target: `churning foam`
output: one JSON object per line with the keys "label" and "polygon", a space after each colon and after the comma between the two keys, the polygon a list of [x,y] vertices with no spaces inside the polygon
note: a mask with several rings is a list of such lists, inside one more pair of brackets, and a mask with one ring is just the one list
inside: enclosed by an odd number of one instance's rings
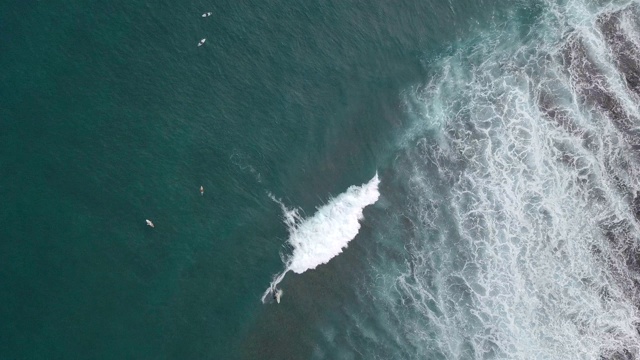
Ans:
{"label": "churning foam", "polygon": [[406,244],[406,265],[398,264],[399,271],[379,266],[371,298],[364,299],[358,308],[375,308],[367,313],[382,324],[373,336],[358,324],[344,336],[360,341],[352,352],[359,358],[381,358],[380,353],[394,354],[385,358],[420,359],[640,359],[640,158],[640,120],[638,114],[640,48],[633,45],[640,36],[640,4],[598,7],[594,2],[571,1],[548,4],[534,28],[491,31],[478,42],[441,61],[441,71],[422,88],[407,99],[410,114],[421,121],[420,128],[406,137],[405,151],[395,165],[410,194],[395,211],[408,219],[400,236],[385,236]]}
{"label": "churning foam", "polygon": [[363,209],[367,206],[374,204],[379,198],[378,186],[380,181],[377,174],[367,183],[360,186],[351,186],[343,193],[332,199],[325,205],[320,207],[312,217],[306,219],[301,216],[298,209],[289,209],[279,200],[270,194],[269,196],[281,206],[285,223],[289,232],[288,242],[293,248],[292,254],[284,260],[286,266],[283,272],[276,275],[273,281],[262,297],[263,302],[282,280],[289,270],[299,274],[325,263],[341,253],[351,240],[357,235],[360,228],[360,221],[363,217]]}

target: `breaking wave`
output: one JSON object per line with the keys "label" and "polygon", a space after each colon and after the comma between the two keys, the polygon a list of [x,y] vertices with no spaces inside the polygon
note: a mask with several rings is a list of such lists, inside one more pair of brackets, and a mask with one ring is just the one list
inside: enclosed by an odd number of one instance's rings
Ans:
{"label": "breaking wave", "polygon": [[284,259],[285,265],[284,271],[276,275],[273,281],[261,298],[264,303],[268,296],[284,278],[285,274],[289,271],[301,274],[322,264],[326,263],[343,251],[351,240],[356,237],[360,228],[360,221],[363,217],[363,209],[367,206],[374,204],[379,198],[378,186],[379,182],[377,173],[369,182],[360,186],[351,186],[343,193],[332,199],[325,205],[320,207],[312,217],[304,219],[298,209],[289,209],[279,200],[270,194],[271,198],[281,205],[284,216],[284,221],[288,229],[289,234],[288,243],[293,249],[292,254]]}

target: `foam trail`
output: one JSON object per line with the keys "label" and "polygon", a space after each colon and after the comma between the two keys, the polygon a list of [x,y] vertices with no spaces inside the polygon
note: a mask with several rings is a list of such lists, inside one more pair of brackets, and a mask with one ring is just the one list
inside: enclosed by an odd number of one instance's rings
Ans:
{"label": "foam trail", "polygon": [[290,271],[300,274],[327,262],[339,254],[358,233],[360,228],[360,221],[363,217],[363,209],[367,206],[374,204],[379,198],[378,186],[380,181],[377,174],[367,183],[360,186],[351,186],[343,193],[332,199],[325,205],[319,208],[312,217],[305,219],[300,215],[298,209],[289,209],[279,200],[271,194],[268,195],[281,206],[289,234],[288,242],[293,248],[292,254],[283,260],[285,264],[285,269],[274,277],[272,282],[261,298],[264,303],[268,296],[275,291],[277,285],[283,280],[286,273]]}

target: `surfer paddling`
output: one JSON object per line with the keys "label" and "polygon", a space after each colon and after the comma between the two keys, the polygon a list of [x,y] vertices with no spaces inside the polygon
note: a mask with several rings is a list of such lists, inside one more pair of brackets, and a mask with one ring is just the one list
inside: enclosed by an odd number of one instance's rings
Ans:
{"label": "surfer paddling", "polygon": [[200,193],[202,197],[204,194],[204,190],[203,186],[200,186]]}
{"label": "surfer paddling", "polygon": [[149,227],[153,228],[155,227],[152,221],[148,219],[144,220],[146,221],[146,225],[151,226]]}

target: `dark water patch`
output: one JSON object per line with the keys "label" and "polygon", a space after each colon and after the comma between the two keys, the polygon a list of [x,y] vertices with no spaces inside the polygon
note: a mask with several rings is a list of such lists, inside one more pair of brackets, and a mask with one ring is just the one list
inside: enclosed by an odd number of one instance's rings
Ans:
{"label": "dark water patch", "polygon": [[546,116],[558,126],[574,136],[580,136],[583,134],[583,130],[578,126],[572,118],[570,112],[566,109],[564,109],[555,102],[555,95],[543,90],[538,93],[538,106]]}
{"label": "dark water patch", "polygon": [[622,19],[626,17],[628,20],[637,22],[638,18],[634,16],[638,10],[638,4],[633,4],[628,8],[612,13],[605,14],[598,19],[597,23],[612,54],[615,60],[615,64],[626,82],[629,90],[636,94],[636,96],[640,96],[640,50],[637,44],[630,40],[629,36],[621,26]]}
{"label": "dark water patch", "polygon": [[563,46],[562,57],[562,63],[567,70],[569,78],[572,79],[573,85],[581,97],[588,112],[589,107],[594,107],[605,115],[612,122],[615,127],[625,135],[631,147],[636,148],[640,143],[640,134],[635,128],[634,124],[638,124],[638,119],[634,118],[625,111],[621,103],[607,87],[606,77],[602,73],[589,54],[587,46],[584,44],[584,40],[578,36],[574,36]]}
{"label": "dark water patch", "polygon": [[636,359],[636,357],[631,351],[627,349],[623,349],[613,354],[609,357],[601,357],[601,359],[606,360],[604,359],[617,360],[631,360]]}

